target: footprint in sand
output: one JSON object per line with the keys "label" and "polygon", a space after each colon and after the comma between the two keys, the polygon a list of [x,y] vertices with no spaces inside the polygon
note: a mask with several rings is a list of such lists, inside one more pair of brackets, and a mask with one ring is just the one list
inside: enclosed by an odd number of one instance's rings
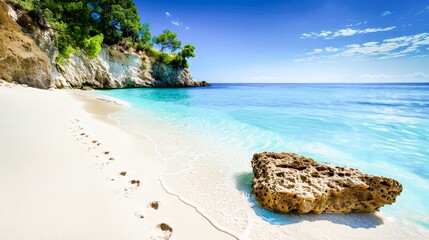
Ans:
{"label": "footprint in sand", "polygon": [[144,209],[137,209],[134,213],[135,216],[139,218],[144,218],[144,217],[146,213]]}
{"label": "footprint in sand", "polygon": [[165,223],[160,223],[162,224],[157,225],[153,231],[150,239],[155,240],[166,240],[170,239],[173,230],[169,225]]}
{"label": "footprint in sand", "polygon": [[148,206],[151,208],[155,210],[158,210],[160,203],[159,201],[154,201],[150,202]]}
{"label": "footprint in sand", "polygon": [[99,144],[97,140],[92,140],[89,142],[87,143],[91,145],[88,147],[88,151],[93,150],[94,150],[98,147],[100,143]]}
{"label": "footprint in sand", "polygon": [[135,191],[140,185],[140,180],[132,179],[134,180],[132,180],[128,182],[128,186],[124,187],[124,192],[123,196],[126,197],[128,197],[128,195]]}
{"label": "footprint in sand", "polygon": [[134,215],[139,218],[143,218],[148,214],[150,215],[151,214],[149,210],[149,212],[147,212],[147,209],[149,208],[155,211],[158,210],[160,203],[159,201],[151,201],[153,202],[149,202],[149,205],[148,203],[147,207],[142,207],[138,209],[134,212]]}
{"label": "footprint in sand", "polygon": [[[110,157],[100,163],[100,167],[99,168],[100,170],[109,165],[111,162],[115,160],[115,158],[114,157]],[[107,156],[112,153],[109,152],[111,151],[105,151],[101,153],[104,155]],[[96,159],[97,158],[101,157],[99,155],[95,155]],[[97,147],[99,144],[101,143],[97,143]],[[93,140],[92,142],[94,142]],[[140,184],[139,182],[138,184]]]}

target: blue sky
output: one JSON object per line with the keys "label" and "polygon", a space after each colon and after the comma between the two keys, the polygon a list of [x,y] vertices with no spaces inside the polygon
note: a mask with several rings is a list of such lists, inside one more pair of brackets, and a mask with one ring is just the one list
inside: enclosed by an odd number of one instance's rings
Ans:
{"label": "blue sky", "polygon": [[139,10],[139,14],[143,23],[150,23],[154,36],[166,29],[176,32],[183,43],[192,43],[196,48],[196,58],[190,60],[190,69],[194,78],[211,82],[429,82],[429,0],[282,0],[249,0],[245,1],[231,0],[206,1],[202,0],[188,0],[174,1],[147,0],[135,2]]}

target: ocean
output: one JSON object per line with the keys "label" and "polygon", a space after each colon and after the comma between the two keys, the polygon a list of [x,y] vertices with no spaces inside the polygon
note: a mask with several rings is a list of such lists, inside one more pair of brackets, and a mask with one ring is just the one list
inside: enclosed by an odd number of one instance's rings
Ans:
{"label": "ocean", "polygon": [[[321,162],[356,168],[366,173],[395,178],[403,184],[404,190],[393,205],[383,207],[377,215],[387,219],[397,219],[429,230],[429,115],[429,84],[406,83],[400,84],[214,84],[210,87],[165,89],[125,89],[97,91],[97,94],[107,95],[128,102],[132,108],[112,114],[109,117],[131,131],[144,135],[156,144],[158,154],[166,165],[159,178],[167,191],[178,196],[184,201],[192,205],[218,228],[241,238],[260,239],[271,239],[288,237],[281,227],[301,221],[334,218],[330,221],[356,222],[357,216],[348,219],[339,215],[305,216],[276,214],[260,208],[251,193],[252,169],[250,165],[253,153],[266,151],[293,152],[316,159]],[[375,227],[379,219],[370,215],[356,227]]]}

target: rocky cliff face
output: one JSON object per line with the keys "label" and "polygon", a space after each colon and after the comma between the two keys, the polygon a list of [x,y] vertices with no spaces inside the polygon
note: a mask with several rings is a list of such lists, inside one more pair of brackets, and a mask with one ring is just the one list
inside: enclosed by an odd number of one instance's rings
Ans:
{"label": "rocky cliff face", "polygon": [[[0,0],[0,78],[12,83],[12,81],[38,88],[49,88],[51,85],[51,65],[50,60],[46,52],[42,51],[33,39],[32,36],[23,32],[35,25],[29,15],[30,14],[19,15],[10,7]],[[17,22],[23,24],[27,28],[22,28]]]}
{"label": "rocky cliff face", "polygon": [[5,37],[0,37],[0,78],[10,82],[16,82],[39,88],[119,88],[142,87],[183,87],[206,86],[210,84],[194,80],[187,69],[175,67],[155,62],[142,52],[127,51],[119,46],[104,46],[97,58],[90,59],[82,52],[78,55],[72,54],[70,58],[63,66],[55,61],[57,55],[55,34],[43,17],[35,12],[29,12],[15,5],[0,0],[0,34]]}
{"label": "rocky cliff face", "polygon": [[279,153],[265,152],[253,155],[252,164],[254,174],[253,185],[253,191],[258,202],[263,206],[274,211],[283,213],[292,212],[306,213],[311,212],[317,213],[326,212],[369,212],[374,211],[386,204],[392,204],[402,191],[402,185],[394,179],[364,174],[356,169],[341,167],[334,167],[319,163],[312,159],[291,153]]}

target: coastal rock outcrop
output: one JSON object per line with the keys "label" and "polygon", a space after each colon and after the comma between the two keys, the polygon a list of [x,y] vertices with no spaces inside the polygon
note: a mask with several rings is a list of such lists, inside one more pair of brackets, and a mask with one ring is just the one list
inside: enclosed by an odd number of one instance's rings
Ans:
{"label": "coastal rock outcrop", "polygon": [[312,159],[292,153],[283,153],[263,152],[265,153],[254,154],[252,161],[254,176],[252,185],[255,196],[258,202],[264,207],[274,211],[283,213],[292,212],[307,213],[311,212],[315,213],[328,212],[369,212],[377,210],[384,205],[393,203],[402,190],[402,185],[396,180],[389,178],[365,174],[356,169],[343,167],[334,167],[324,164],[319,163]]}
{"label": "coastal rock outcrop", "polygon": [[204,81],[194,81],[188,70],[189,69],[169,66],[161,63],[157,63],[152,66],[152,75],[155,79],[154,84],[155,87],[186,87],[191,86],[195,87],[200,86],[210,86],[210,84]]}
{"label": "coastal rock outcrop", "polygon": [[79,88],[87,87],[96,88],[119,88],[142,87],[152,87],[154,80],[149,72],[145,72],[142,68],[142,64],[150,65],[146,56],[124,51],[118,47],[109,47],[105,46],[100,52],[97,58],[91,59],[84,55],[80,55],[72,54],[70,58],[64,65],[57,64],[57,73],[54,78],[58,88],[66,87]]}
{"label": "coastal rock outcrop", "polygon": [[185,87],[208,86],[208,83],[194,80],[186,68],[180,68],[159,63],[149,57],[143,52],[130,49],[126,50],[121,46],[104,46],[96,58],[91,59],[82,51],[77,54],[71,54],[70,59],[61,64],[55,60],[58,56],[57,45],[57,40],[54,32],[45,18],[39,12],[22,9],[19,5],[9,1],[0,0],[0,34],[5,37],[0,37],[0,78],[4,79],[9,82],[15,82],[38,88],[119,88],[146,87]]}
{"label": "coastal rock outcrop", "polygon": [[[18,14],[10,7],[0,0],[0,3],[0,75],[1,78],[9,82],[15,82],[28,85],[32,87],[43,88],[50,88],[52,80],[51,75],[51,64],[48,55],[40,49],[33,39],[31,35],[25,33],[24,31],[30,30],[30,26],[35,26],[39,23],[33,21],[29,13],[23,14]],[[27,28],[22,28],[17,22],[24,24]]]}

